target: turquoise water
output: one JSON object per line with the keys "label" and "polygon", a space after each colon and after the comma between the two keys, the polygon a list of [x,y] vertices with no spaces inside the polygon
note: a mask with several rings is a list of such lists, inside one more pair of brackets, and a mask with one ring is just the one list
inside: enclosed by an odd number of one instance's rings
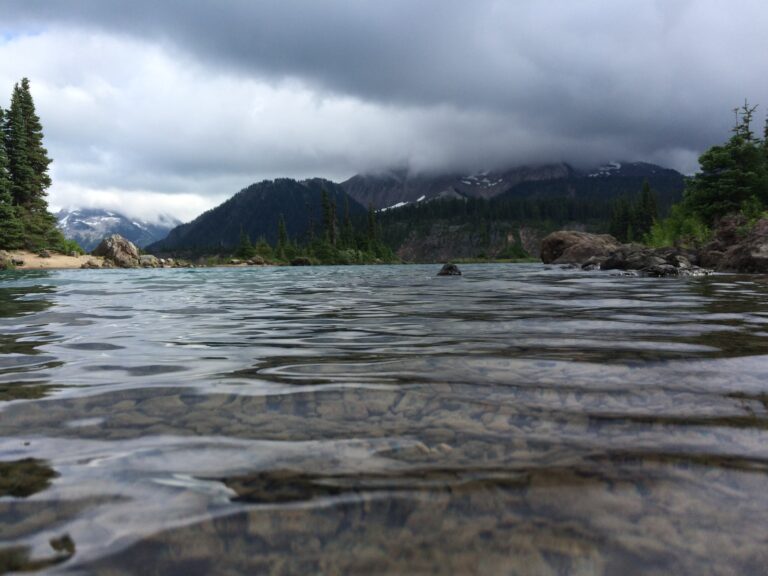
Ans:
{"label": "turquoise water", "polygon": [[[723,275],[692,279],[644,279],[526,265],[466,265],[463,277],[438,278],[436,266],[188,269],[0,273],[0,462],[13,463],[30,458],[57,476],[28,496],[0,495],[0,569],[12,556],[51,573],[117,574],[360,573],[474,574],[764,574],[768,559],[768,279]],[[68,534],[75,552],[55,551],[50,542]]]}

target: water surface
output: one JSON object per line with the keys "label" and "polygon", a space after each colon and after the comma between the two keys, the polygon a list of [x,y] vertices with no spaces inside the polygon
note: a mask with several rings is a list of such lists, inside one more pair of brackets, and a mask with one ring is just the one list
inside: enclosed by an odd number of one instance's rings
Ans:
{"label": "water surface", "polygon": [[768,279],[748,276],[716,276],[692,279],[641,279],[529,265],[465,265],[463,277],[437,278],[435,266],[190,269],[186,270],[7,272],[0,274],[0,461],[19,478],[30,473],[29,494],[0,492],[0,571],[26,561],[49,573],[120,574],[358,573],[603,574],[765,574],[768,558]]}

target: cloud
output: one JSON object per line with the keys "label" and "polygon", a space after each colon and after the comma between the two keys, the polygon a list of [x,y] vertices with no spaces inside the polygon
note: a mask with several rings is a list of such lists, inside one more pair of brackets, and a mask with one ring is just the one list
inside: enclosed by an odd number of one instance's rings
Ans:
{"label": "cloud", "polygon": [[768,7],[760,0],[645,0],[525,1],[391,0],[387,2],[284,0],[204,2],[73,0],[60,4],[39,0],[6,0],[0,34],[0,88],[29,75],[55,165],[51,201],[76,197],[72,189],[93,195],[117,190],[143,204],[152,196],[192,195],[206,202],[227,196],[257,179],[280,176],[344,178],[361,171],[406,164],[417,170],[469,169],[561,160],[584,164],[613,159],[645,159],[691,172],[698,153],[727,136],[732,119],[729,111],[746,97],[768,107],[768,77],[762,74]]}

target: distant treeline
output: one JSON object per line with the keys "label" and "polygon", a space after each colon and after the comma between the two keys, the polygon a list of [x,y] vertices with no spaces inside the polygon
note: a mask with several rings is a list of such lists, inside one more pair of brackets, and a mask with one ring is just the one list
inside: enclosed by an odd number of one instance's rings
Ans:
{"label": "distant treeline", "polygon": [[683,180],[679,177],[656,180],[660,190],[651,189],[648,181],[641,178],[627,178],[606,180],[586,179],[523,183],[506,193],[490,199],[478,198],[464,198],[417,203],[381,213],[380,219],[383,239],[395,249],[409,234],[426,234],[437,221],[473,227],[480,233],[491,223],[514,222],[546,230],[554,230],[564,226],[578,224],[596,232],[610,232],[623,241],[639,239],[649,231],[656,218],[667,213],[671,205],[681,197]]}

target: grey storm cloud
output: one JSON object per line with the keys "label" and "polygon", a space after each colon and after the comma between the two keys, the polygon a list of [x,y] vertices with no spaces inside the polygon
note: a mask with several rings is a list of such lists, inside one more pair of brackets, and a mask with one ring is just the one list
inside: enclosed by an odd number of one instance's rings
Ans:
{"label": "grey storm cloud", "polygon": [[[763,0],[472,0],[322,0],[209,0],[134,0],[130,2],[102,0],[4,0],[0,34],[45,34],[57,29],[122,38],[133,45],[150,44],[182,68],[191,66],[200,69],[190,88],[206,83],[205,72],[271,85],[274,98],[288,99],[301,92],[328,120],[315,122],[309,113],[284,131],[275,118],[270,145],[218,156],[209,154],[203,143],[227,145],[215,126],[203,126],[174,151],[164,141],[156,149],[138,133],[128,137],[118,132],[108,149],[135,157],[134,173],[143,167],[147,176],[200,169],[214,175],[247,173],[251,162],[259,175],[283,171],[287,175],[350,175],[355,172],[404,162],[421,169],[480,168],[527,162],[569,161],[582,164],[613,159],[644,159],[691,171],[698,153],[726,136],[732,120],[731,109],[747,98],[768,107],[768,77],[764,73],[768,8]],[[216,104],[217,97],[203,92],[197,114]],[[114,67],[132,65],[117,54]]]}

